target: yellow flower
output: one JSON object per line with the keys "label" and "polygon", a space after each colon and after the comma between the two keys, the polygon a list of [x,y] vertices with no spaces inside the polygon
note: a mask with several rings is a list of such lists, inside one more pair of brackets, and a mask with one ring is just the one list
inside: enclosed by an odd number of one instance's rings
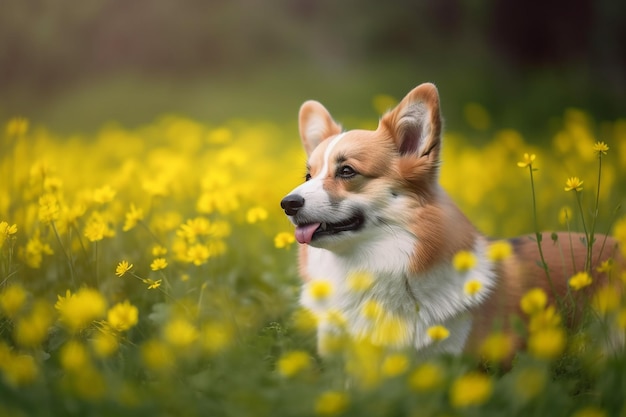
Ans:
{"label": "yellow flower", "polygon": [[463,250],[456,253],[453,258],[453,265],[456,270],[461,272],[465,272],[471,270],[476,265],[477,261],[476,256],[472,252]]}
{"label": "yellow flower", "polygon": [[29,126],[29,120],[23,117],[12,117],[8,122],[6,126],[6,131],[7,135],[12,136],[19,137],[25,135],[28,130]]}
{"label": "yellow flower", "polygon": [[194,325],[184,318],[175,318],[166,323],[163,329],[164,340],[176,348],[185,348],[191,345],[198,337],[198,331]]}
{"label": "yellow flower", "polygon": [[67,299],[60,305],[59,312],[60,321],[71,331],[76,332],[83,329],[95,320],[104,316],[106,312],[106,302],[103,296],[97,290],[89,288],[81,288],[73,295]]}
{"label": "yellow flower", "polygon": [[311,332],[316,330],[318,324],[318,320],[311,310],[301,307],[303,308],[296,309],[292,315],[291,320],[295,329],[302,332]]}
{"label": "yellow flower", "polygon": [[150,267],[152,271],[156,271],[164,269],[168,266],[166,259],[162,258],[157,258],[153,260],[153,261],[150,265]]}
{"label": "yellow flower", "polygon": [[162,342],[157,340],[152,339],[145,342],[141,347],[141,357],[144,364],[148,369],[155,371],[167,371],[172,367],[174,355],[169,346]]}
{"label": "yellow flower", "polygon": [[622,252],[626,257],[626,216],[623,216],[616,221],[613,227],[612,235],[619,241],[622,247]]}
{"label": "yellow flower", "polygon": [[40,240],[39,232],[36,232],[27,242],[25,247],[20,251],[20,255],[24,260],[27,265],[31,268],[37,269],[40,268],[43,261],[43,255],[52,255],[53,251],[49,244],[45,243]]}
{"label": "yellow flower", "polygon": [[498,262],[503,260],[511,256],[512,252],[512,247],[509,242],[504,240],[500,240],[490,244],[487,251],[487,255],[488,259],[494,262]]}
{"label": "yellow flower", "polygon": [[383,315],[384,310],[381,304],[377,301],[371,299],[366,301],[362,304],[361,311],[362,315],[369,320],[375,320]]}
{"label": "yellow flower", "polygon": [[386,357],[382,363],[381,368],[381,372],[383,376],[390,377],[394,377],[402,374],[408,370],[409,364],[409,360],[406,355],[399,353],[395,353]]}
{"label": "yellow flower", "polygon": [[568,282],[570,286],[573,290],[577,291],[583,288],[588,286],[592,283],[592,279],[590,275],[585,270],[576,274],[570,278]]}
{"label": "yellow flower", "polygon": [[30,348],[39,346],[48,336],[52,320],[51,308],[47,302],[39,299],[34,305],[31,311],[26,315],[18,319],[15,324],[14,331],[14,338],[17,344],[23,347]]}
{"label": "yellow flower", "polygon": [[547,295],[543,289],[539,288],[533,288],[525,293],[520,302],[521,310],[528,315],[531,315],[543,310],[547,304]]}
{"label": "yellow flower", "polygon": [[356,292],[364,292],[370,289],[374,283],[374,278],[370,273],[363,271],[356,271],[349,274],[347,280],[347,284],[349,289]]}
{"label": "yellow flower", "polygon": [[367,389],[373,388],[380,384],[382,375],[381,370],[381,365],[383,361],[384,350],[380,345],[376,345],[364,339],[354,341],[346,346],[347,360],[345,364],[345,370],[358,385],[360,388]]}
{"label": "yellow flower", "polygon": [[90,359],[89,354],[85,346],[79,341],[71,339],[62,346],[59,353],[59,360],[63,368],[68,371],[78,371],[90,365]]}
{"label": "yellow flower", "polygon": [[602,141],[597,141],[593,146],[593,150],[600,156],[601,154],[605,154],[606,155],[609,148],[607,144]]}
{"label": "yellow flower", "polygon": [[566,334],[560,327],[553,327],[551,328],[544,328],[531,333],[528,339],[528,351],[534,356],[540,359],[549,360],[554,359],[562,353],[564,349],[566,341]]}
{"label": "yellow flower", "polygon": [[201,333],[201,343],[204,351],[210,354],[216,354],[224,350],[233,342],[234,334],[234,329],[229,323],[215,321],[207,323],[203,326]]}
{"label": "yellow flower", "polygon": [[249,209],[246,214],[246,220],[249,224],[253,224],[267,219],[268,215],[267,210],[262,207],[258,206]]}
{"label": "yellow flower", "polygon": [[143,220],[144,214],[142,209],[138,209],[135,205],[131,203],[129,212],[125,213],[125,222],[122,231],[128,231],[132,229],[136,226],[139,221]]}
{"label": "yellow flower", "polygon": [[613,267],[613,261],[612,259],[608,259],[604,261],[596,268],[597,273],[598,272],[603,273],[607,273],[611,271]]}
{"label": "yellow flower", "polygon": [[594,309],[602,315],[605,315],[612,312],[617,310],[619,308],[621,295],[619,291],[617,291],[613,288],[607,285],[598,290],[594,295],[592,299],[592,305]]}
{"label": "yellow flower", "polygon": [[570,191],[574,190],[577,192],[581,191],[583,189],[582,187],[583,181],[582,181],[577,177],[569,177],[566,181],[566,185],[564,189],[566,191]]}
{"label": "yellow flower", "polygon": [[450,391],[450,403],[456,408],[462,408],[470,406],[474,406],[484,404],[491,397],[493,389],[493,382],[490,377],[482,373],[476,372],[471,372],[457,378],[452,384]]}
{"label": "yellow flower", "polygon": [[111,237],[115,236],[115,231],[110,226],[103,216],[103,215],[97,212],[93,212],[88,220],[86,225],[84,229],[84,235],[88,240],[92,242],[96,242],[105,239],[103,238]]}
{"label": "yellow flower", "polygon": [[318,342],[318,350],[321,356],[329,356],[341,352],[346,346],[348,341],[346,337],[343,333],[333,333],[327,332],[319,335]]}
{"label": "yellow flower", "polygon": [[489,335],[483,342],[480,348],[481,354],[487,361],[497,363],[501,362],[509,357],[513,349],[513,345],[510,337],[504,333],[500,332],[496,332]]}
{"label": "yellow flower", "polygon": [[377,319],[376,325],[371,330],[369,334],[369,338],[374,345],[398,348],[407,346],[410,342],[412,328],[406,320],[393,314],[383,312]]}
{"label": "yellow flower", "polygon": [[441,325],[436,325],[428,328],[427,331],[428,336],[434,341],[437,342],[442,341],[448,338],[449,336],[449,330],[445,327]]}
{"label": "yellow flower", "polygon": [[104,204],[113,201],[114,198],[117,192],[109,185],[106,185],[102,187],[94,190],[92,199],[96,203],[100,204]]}
{"label": "yellow flower", "polygon": [[94,352],[97,356],[101,358],[105,358],[109,357],[113,354],[118,350],[119,344],[117,337],[111,332],[103,329],[100,329],[94,336],[91,340],[91,346]]}
{"label": "yellow flower", "polygon": [[323,320],[328,324],[340,329],[346,326],[346,319],[343,313],[336,309],[328,309],[322,316]]}
{"label": "yellow flower", "polygon": [[193,219],[188,219],[185,224],[181,225],[178,231],[176,232],[177,236],[183,237],[190,243],[195,243],[198,236],[207,236],[212,233],[212,227],[210,221],[204,217],[197,217]]}
{"label": "yellow flower", "polygon": [[570,223],[573,218],[573,213],[572,209],[568,206],[565,206],[561,208],[559,212],[558,217],[559,224],[564,225],[568,223]]}
{"label": "yellow flower", "polygon": [[334,416],[343,413],[347,408],[349,404],[349,399],[347,393],[336,391],[325,391],[316,399],[315,406],[315,413],[321,416]]}
{"label": "yellow flower", "polygon": [[536,154],[532,154],[524,153],[523,159],[524,160],[517,163],[517,166],[521,168],[525,168],[529,166],[532,166],[532,164],[536,158]]}
{"label": "yellow flower", "polygon": [[314,300],[318,301],[322,301],[327,299],[331,295],[333,290],[332,285],[329,281],[325,280],[318,279],[318,280],[311,281],[308,285],[308,293]]}
{"label": "yellow flower", "polygon": [[143,279],[143,282],[148,285],[148,290],[152,289],[156,289],[160,287],[162,282],[162,280],[161,279],[154,281],[156,280],[148,279]]}
{"label": "yellow flower", "polygon": [[154,245],[151,251],[153,257],[161,257],[167,254],[167,248],[164,247],[160,245]]}
{"label": "yellow flower", "polygon": [[295,238],[293,234],[294,233],[284,232],[280,232],[275,236],[274,241],[274,246],[277,248],[288,248],[295,242]]}
{"label": "yellow flower", "polygon": [[18,229],[16,224],[10,225],[5,221],[1,221],[3,222],[0,222],[0,247],[2,247],[5,241],[10,237],[15,234],[16,234]]}
{"label": "yellow flower", "polygon": [[205,245],[200,244],[198,243],[191,247],[187,251],[187,258],[188,262],[192,263],[197,266],[199,266],[207,262],[211,255],[209,248]]}
{"label": "yellow flower", "polygon": [[123,260],[116,266],[115,275],[119,276],[117,277],[121,277],[128,271],[133,268],[133,264],[129,264],[129,262],[125,260]]}
{"label": "yellow flower", "polygon": [[62,295],[57,295],[57,300],[54,306],[55,310],[61,310],[63,307],[66,301],[70,299],[72,295],[69,289],[67,291],[66,289],[65,297],[61,296]]}
{"label": "yellow flower", "polygon": [[557,312],[555,307],[552,305],[544,309],[533,314],[530,319],[529,328],[530,332],[535,332],[543,329],[550,328],[554,328],[558,327],[561,323],[561,316]]}
{"label": "yellow flower", "polygon": [[0,368],[3,372],[4,379],[12,386],[24,386],[33,383],[37,378],[39,374],[39,369],[32,355],[16,354],[11,356],[9,361],[8,359]]}
{"label": "yellow flower", "polygon": [[5,287],[0,293],[0,311],[10,318],[15,316],[22,308],[28,296],[28,293],[20,284],[14,283]]}
{"label": "yellow flower", "polygon": [[444,371],[440,366],[433,363],[426,363],[421,365],[412,372],[409,377],[408,382],[410,388],[416,391],[431,391],[440,387],[444,381]]}
{"label": "yellow flower", "polygon": [[310,356],[306,351],[291,351],[282,355],[277,362],[277,369],[280,374],[285,377],[290,378],[311,367],[311,360]]}
{"label": "yellow flower", "polygon": [[13,224],[10,226],[7,225],[6,232],[6,234],[10,236],[16,234],[17,232],[17,224]]}
{"label": "yellow flower", "polygon": [[60,211],[60,207],[58,199],[55,195],[50,193],[46,193],[39,198],[39,206],[38,217],[41,222],[46,224],[58,220]]}
{"label": "yellow flower", "polygon": [[476,295],[482,288],[482,283],[479,281],[475,279],[471,279],[466,282],[464,286],[464,293],[471,297]]}
{"label": "yellow flower", "polygon": [[138,321],[138,309],[127,300],[122,303],[118,303],[107,311],[107,322],[112,328],[118,331],[125,331],[135,326]]}

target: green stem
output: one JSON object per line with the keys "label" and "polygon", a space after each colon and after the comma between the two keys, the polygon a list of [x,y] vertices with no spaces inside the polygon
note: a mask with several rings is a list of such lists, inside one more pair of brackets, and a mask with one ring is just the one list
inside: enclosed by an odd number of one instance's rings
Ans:
{"label": "green stem", "polygon": [[161,242],[159,238],[157,237],[143,220],[138,220],[138,222],[148,233],[154,240],[158,245],[163,246],[164,246]]}
{"label": "green stem", "polygon": [[621,205],[618,205],[614,211],[614,212],[608,225],[607,230],[604,235],[604,238],[601,245],[599,255],[598,253],[598,258],[601,258],[603,252],[606,246],[606,243],[609,236],[610,232],[617,217],[617,216],[621,209]]}
{"label": "green stem", "polygon": [[570,223],[568,218],[567,221],[567,227],[569,240],[570,250],[571,259],[573,268],[573,272],[576,273],[577,271],[575,260],[572,237]]}
{"label": "green stem", "polygon": [[70,275],[72,282],[72,283],[75,287],[75,275],[74,270],[73,263],[69,255],[66,251],[64,247],[54,221],[51,221],[50,223],[59,245],[63,254],[66,259],[70,271]]}
{"label": "green stem", "polygon": [[94,264],[95,274],[96,284],[99,289],[100,283],[99,284],[98,264],[98,241],[94,241]]}
{"label": "green stem", "polygon": [[595,239],[595,232],[596,222],[598,217],[599,211],[599,206],[600,190],[602,167],[602,152],[598,152],[598,176],[596,197],[595,204],[595,208],[593,213],[592,224],[591,228],[589,241],[587,242],[588,246],[587,255],[586,268],[589,272],[592,262],[592,255],[593,247]]}
{"label": "green stem", "polygon": [[[580,191],[576,191],[576,198],[578,206],[582,221],[584,233],[586,241],[587,249],[587,254],[589,255],[590,240],[590,236],[586,225],[584,211],[582,206],[581,195]],[[589,258],[588,255],[585,264],[585,271],[589,271]]]}
{"label": "green stem", "polygon": [[539,232],[537,216],[536,199],[534,183],[533,170],[532,164],[530,164],[529,167],[532,194],[533,212],[533,218],[535,231],[535,235],[541,262],[541,266],[545,272],[548,282],[552,292],[560,307],[561,307],[561,301],[558,296],[550,275],[547,263],[544,256],[542,246],[542,234]]}

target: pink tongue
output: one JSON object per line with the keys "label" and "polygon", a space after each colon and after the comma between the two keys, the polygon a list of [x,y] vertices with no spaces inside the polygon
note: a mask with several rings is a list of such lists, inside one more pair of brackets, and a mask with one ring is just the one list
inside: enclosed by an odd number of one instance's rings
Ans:
{"label": "pink tongue", "polygon": [[296,227],[295,234],[296,239],[299,243],[303,244],[307,244],[311,242],[314,233],[320,225],[320,223],[314,223]]}

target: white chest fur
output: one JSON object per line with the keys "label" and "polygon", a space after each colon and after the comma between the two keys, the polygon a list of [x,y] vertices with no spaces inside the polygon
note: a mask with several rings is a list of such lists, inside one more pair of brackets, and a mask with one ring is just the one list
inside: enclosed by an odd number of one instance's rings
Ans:
{"label": "white chest fur", "polygon": [[[325,339],[346,332],[351,338],[367,340],[376,345],[398,348],[413,346],[425,355],[440,352],[459,354],[463,349],[472,325],[469,309],[481,303],[495,284],[495,275],[486,256],[487,242],[482,239],[477,240],[472,251],[477,261],[475,267],[468,271],[457,271],[451,263],[443,263],[424,273],[416,275],[409,272],[409,266],[416,242],[415,236],[399,228],[393,232],[358,245],[357,249],[341,255],[322,249],[309,247],[307,270],[312,280],[305,284],[301,296],[301,304],[310,309],[318,318],[318,342],[321,354],[325,354]],[[449,338],[435,342],[428,334],[428,329],[437,325],[444,326],[449,332]],[[470,279],[480,283],[481,291],[472,295],[466,294],[465,285]]]}

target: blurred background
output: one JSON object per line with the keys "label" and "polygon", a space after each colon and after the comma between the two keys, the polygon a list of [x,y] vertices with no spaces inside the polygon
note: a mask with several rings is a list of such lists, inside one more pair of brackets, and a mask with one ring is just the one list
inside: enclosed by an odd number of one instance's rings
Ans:
{"label": "blurred background", "polygon": [[626,2],[615,0],[529,0],[522,2],[502,0],[396,0],[384,3],[378,0],[279,0],[271,1],[237,0],[87,0],[4,0],[0,5],[0,117],[3,121],[18,114],[58,132],[91,131],[112,119],[130,127],[150,122],[165,112],[183,114],[203,122],[217,123],[235,118],[287,121],[295,119],[299,103],[312,97],[323,102],[339,120],[343,117],[378,117],[371,98],[380,93],[399,98],[422,81],[434,81],[439,87],[448,128],[463,129],[463,107],[469,102],[478,102],[489,112],[495,128],[510,127],[540,139],[567,107],[580,107],[599,121],[623,118],[626,100]]}

